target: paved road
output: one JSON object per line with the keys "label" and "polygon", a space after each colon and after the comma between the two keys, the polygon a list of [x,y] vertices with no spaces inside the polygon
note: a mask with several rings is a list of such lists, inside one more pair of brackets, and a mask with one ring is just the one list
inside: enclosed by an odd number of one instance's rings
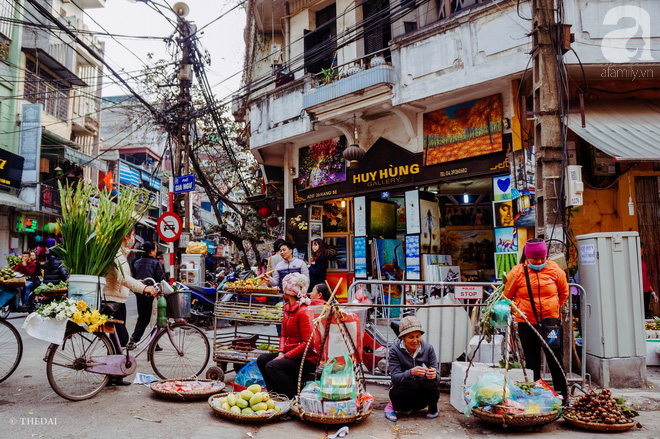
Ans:
{"label": "paved road", "polygon": [[[47,343],[29,337],[21,330],[25,347],[23,359],[15,374],[0,385],[0,438],[109,438],[184,438],[207,439],[215,438],[238,439],[322,438],[335,430],[304,423],[296,419],[263,426],[241,425],[218,418],[205,402],[180,402],[158,399],[147,387],[136,385],[125,387],[108,387],[93,399],[81,402],[68,402],[54,393],[47,382],[43,357]],[[348,439],[429,438],[467,438],[480,437],[497,438],[509,436],[555,438],[595,438],[593,433],[570,430],[563,421],[557,421],[537,431],[513,431],[484,424],[473,418],[467,419],[449,406],[449,394],[440,394],[441,417],[428,421],[422,415],[403,417],[395,424],[384,419],[382,409],[387,401],[387,389],[383,386],[370,385],[368,389],[376,397],[378,410],[362,423],[352,427]],[[626,438],[652,439],[660,437],[660,418],[655,411],[643,411],[638,419],[645,427],[624,434]],[[152,373],[149,364],[144,360],[138,364],[138,372]],[[25,318],[13,313],[9,320],[19,328]],[[129,303],[129,315],[135,315],[135,305]],[[134,326],[134,318],[129,318],[129,329]],[[228,375],[226,381],[230,381],[233,375]]]}

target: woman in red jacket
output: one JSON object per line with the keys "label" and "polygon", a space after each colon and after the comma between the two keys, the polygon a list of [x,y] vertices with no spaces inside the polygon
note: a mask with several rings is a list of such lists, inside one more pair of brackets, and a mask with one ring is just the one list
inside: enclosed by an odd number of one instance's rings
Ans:
{"label": "woman in red jacket", "polygon": [[[308,277],[299,273],[292,273],[284,277],[282,284],[283,291],[286,302],[283,308],[283,314],[281,335],[277,354],[262,354],[257,360],[257,364],[263,376],[268,390],[283,394],[291,399],[297,392],[297,383],[300,366],[306,345],[312,333],[312,315],[308,308],[310,301],[306,294],[309,284]],[[303,372],[303,376],[314,370],[319,356],[311,345],[306,357]]]}
{"label": "woman in red jacket", "polygon": [[[522,264],[517,265],[508,273],[505,288],[505,296],[512,300],[535,328],[539,331],[539,320],[546,318],[560,319],[560,308],[568,298],[569,290],[566,274],[555,262],[547,260],[547,247],[545,241],[541,239],[529,239],[525,245],[524,252],[526,259]],[[541,359],[541,349],[545,354],[548,366],[551,372],[554,389],[564,397],[564,404],[568,402],[567,393],[567,383],[561,369],[560,365],[556,363],[549,351],[521,316],[514,313],[514,318],[518,323],[518,332],[525,358],[526,367],[533,371],[535,381],[540,379]],[[552,348],[552,352],[560,363],[562,362],[562,351],[561,334],[557,334],[559,341],[559,345]],[[530,297],[530,289],[533,299],[533,306]],[[527,278],[529,278],[529,288]]]}

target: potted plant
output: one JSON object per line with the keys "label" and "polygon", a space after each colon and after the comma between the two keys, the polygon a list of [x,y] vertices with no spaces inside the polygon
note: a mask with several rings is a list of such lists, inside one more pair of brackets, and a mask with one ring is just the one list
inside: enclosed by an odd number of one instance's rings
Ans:
{"label": "potted plant", "polygon": [[81,181],[74,185],[59,186],[61,196],[62,216],[58,221],[61,230],[62,242],[53,248],[53,252],[60,257],[70,274],[69,283],[69,298],[93,304],[97,294],[97,289],[105,284],[105,278],[121,246],[124,237],[146,211],[151,204],[148,191],[144,189],[133,189],[123,188],[120,196],[113,196],[106,190],[101,190],[90,184],[86,184]]}
{"label": "potted plant", "polygon": [[322,68],[321,77],[319,82],[319,87],[329,84],[333,82],[339,78],[342,72],[340,69],[335,70],[333,65],[328,69]]}

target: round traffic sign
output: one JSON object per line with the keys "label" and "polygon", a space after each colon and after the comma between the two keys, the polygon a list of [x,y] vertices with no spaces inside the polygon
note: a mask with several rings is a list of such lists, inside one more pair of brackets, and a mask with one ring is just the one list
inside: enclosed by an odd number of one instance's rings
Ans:
{"label": "round traffic sign", "polygon": [[175,212],[164,212],[159,218],[157,222],[157,230],[161,239],[166,242],[174,242],[180,237],[182,230],[182,220]]}

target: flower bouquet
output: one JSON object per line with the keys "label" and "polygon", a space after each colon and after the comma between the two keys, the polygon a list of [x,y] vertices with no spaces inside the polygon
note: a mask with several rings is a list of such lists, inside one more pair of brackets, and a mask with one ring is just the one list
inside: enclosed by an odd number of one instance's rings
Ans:
{"label": "flower bouquet", "polygon": [[63,187],[59,184],[63,217],[57,221],[60,226],[63,241],[54,248],[53,252],[60,257],[71,275],[87,275],[105,277],[112,264],[125,236],[148,209],[151,203],[148,190],[123,188],[120,196],[113,196],[106,190],[100,190],[95,186],[81,182],[75,185]]}
{"label": "flower bouquet", "polygon": [[59,301],[55,301],[49,304],[43,305],[35,312],[42,317],[44,321],[49,321],[53,319],[60,321],[70,320],[77,324],[86,324],[90,333],[95,332],[107,321],[108,316],[100,313],[98,309],[92,309],[83,301],[77,301],[70,299]]}

